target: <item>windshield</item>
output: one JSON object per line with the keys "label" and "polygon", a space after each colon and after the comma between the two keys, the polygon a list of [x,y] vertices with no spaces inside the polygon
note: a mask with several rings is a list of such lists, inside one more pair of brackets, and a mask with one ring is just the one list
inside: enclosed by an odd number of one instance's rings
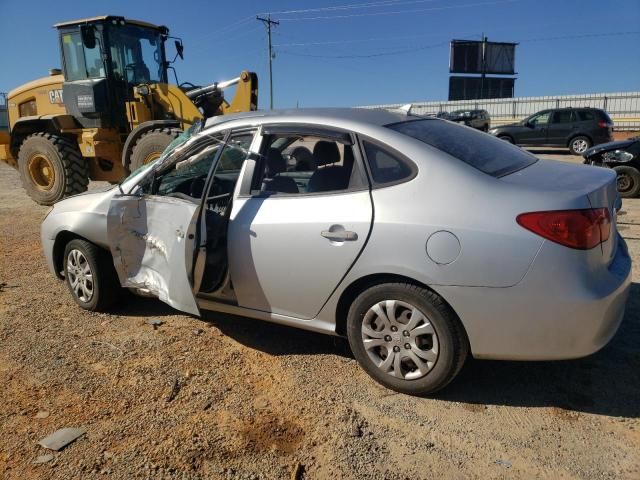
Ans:
{"label": "windshield", "polygon": [[166,82],[166,77],[164,57],[160,32],[155,29],[126,24],[111,27],[109,41],[113,72],[116,78],[124,80],[131,84]]}
{"label": "windshield", "polygon": [[442,151],[487,174],[496,177],[504,176],[526,167],[536,162],[537,157],[516,146],[485,133],[449,122],[433,119],[431,120],[416,120],[387,125],[391,129],[421,141]]}
{"label": "windshield", "polygon": [[196,121],[191,127],[182,133],[170,143],[162,153],[160,157],[154,161],[144,164],[135,170],[131,172],[129,176],[128,176],[119,183],[122,185],[143,172],[149,170],[153,165],[158,165],[166,159],[170,157],[172,153],[181,150],[180,146],[184,144],[194,135],[202,129],[202,121]]}

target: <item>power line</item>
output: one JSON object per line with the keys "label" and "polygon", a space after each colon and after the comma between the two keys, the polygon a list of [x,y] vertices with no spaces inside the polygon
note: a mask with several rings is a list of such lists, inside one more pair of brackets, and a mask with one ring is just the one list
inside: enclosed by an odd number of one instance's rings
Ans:
{"label": "power line", "polygon": [[226,34],[238,28],[243,24],[253,19],[253,16],[249,16],[241,19],[235,22],[213,31],[206,34],[194,37],[196,41],[199,40],[215,38],[221,35]]}
{"label": "power line", "polygon": [[[350,59],[365,58],[373,58],[411,53],[418,51],[425,50],[442,46],[449,45],[449,40],[438,43],[393,51],[389,52],[381,52],[370,54],[356,54],[334,55],[314,54],[294,52],[286,50],[280,50],[280,53],[287,55],[316,58]],[[560,40],[574,39],[594,37],[607,37],[627,35],[635,35],[640,34],[640,31],[629,31],[625,32],[613,32],[603,33],[583,34],[569,35],[550,37],[543,37],[519,40],[518,43],[536,42]]]}
{"label": "power line", "polygon": [[287,55],[311,57],[316,58],[350,59],[359,58],[373,58],[411,53],[418,51],[440,47],[440,46],[449,45],[449,40],[435,44],[399,50],[388,52],[381,52],[372,54],[352,55],[318,55],[293,52],[285,50],[279,52]]}
{"label": "power line", "polygon": [[319,42],[307,42],[299,43],[277,44],[273,47],[292,47],[315,46],[326,46],[346,44],[361,43],[373,41],[382,41],[405,40],[428,37],[431,36],[441,36],[438,34],[420,34],[416,35],[410,35],[390,37],[376,37],[360,39],[342,40]]}
{"label": "power line", "polygon": [[305,17],[287,18],[282,18],[281,21],[297,21],[320,20],[342,19],[349,18],[386,15],[391,15],[437,11],[480,6],[485,6],[523,1],[524,0],[496,0],[492,1],[466,4],[451,5],[421,9],[406,10],[362,13],[326,16]]}
{"label": "power line", "polygon": [[364,3],[348,4],[344,5],[323,7],[305,9],[284,11],[268,12],[274,15],[284,15],[315,12],[357,9],[394,6],[410,4],[425,3],[435,2],[440,0],[410,0],[406,1],[400,0],[383,0],[383,1]]}
{"label": "power line", "polygon": [[555,40],[574,39],[596,37],[607,37],[629,35],[635,35],[640,34],[640,31],[625,31],[623,32],[615,32],[601,33],[583,34],[569,35],[549,37],[545,37],[526,39],[521,40],[517,43],[550,41]]}

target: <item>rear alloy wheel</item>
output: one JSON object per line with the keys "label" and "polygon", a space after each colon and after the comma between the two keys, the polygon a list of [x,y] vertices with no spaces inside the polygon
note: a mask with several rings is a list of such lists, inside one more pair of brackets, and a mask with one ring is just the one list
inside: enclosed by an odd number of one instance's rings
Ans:
{"label": "rear alloy wheel", "polygon": [[175,128],[162,127],[151,130],[141,136],[136,142],[132,150],[130,158],[129,169],[132,172],[145,165],[152,162],[161,156],[162,153],[170,143],[182,133],[181,129]]}
{"label": "rear alloy wheel", "polygon": [[67,244],[64,255],[64,272],[67,285],[76,303],[85,309],[93,311],[104,311],[113,304],[120,289],[118,279],[109,254],[95,245],[84,240],[76,239]]}
{"label": "rear alloy wheel", "polygon": [[569,148],[573,155],[582,155],[585,151],[591,147],[591,142],[588,137],[579,136],[574,138],[570,141]]}
{"label": "rear alloy wheel", "polygon": [[77,144],[64,137],[48,133],[37,133],[29,136],[23,141],[18,154],[18,166],[23,186],[28,194],[33,200],[42,205],[51,205],[65,197],[86,191],[89,180],[87,163],[80,153]]}
{"label": "rear alloy wheel", "polygon": [[347,334],[354,356],[367,373],[384,386],[402,393],[421,395],[429,394],[443,388],[456,376],[463,364],[468,352],[468,343],[461,324],[452,310],[436,293],[411,284],[394,283],[377,285],[368,289],[358,296],[350,308],[347,323]]}
{"label": "rear alloy wheel", "polygon": [[640,172],[633,167],[625,166],[619,166],[613,168],[617,175],[617,189],[621,197],[626,198],[632,198],[637,197],[640,193]]}
{"label": "rear alloy wheel", "polygon": [[513,144],[515,143],[513,138],[511,136],[507,135],[498,135],[497,139],[498,138],[507,142]]}

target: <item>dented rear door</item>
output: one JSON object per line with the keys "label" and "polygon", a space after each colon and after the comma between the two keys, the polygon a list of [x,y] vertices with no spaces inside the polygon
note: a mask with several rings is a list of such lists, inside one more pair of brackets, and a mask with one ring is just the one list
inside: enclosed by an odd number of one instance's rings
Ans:
{"label": "dented rear door", "polygon": [[192,281],[191,277],[196,228],[200,204],[185,199],[150,195],[137,196],[133,195],[115,196],[110,205],[107,222],[109,243],[115,266],[122,286],[144,290],[156,296],[162,301],[179,310],[196,315],[200,315],[191,287]]}

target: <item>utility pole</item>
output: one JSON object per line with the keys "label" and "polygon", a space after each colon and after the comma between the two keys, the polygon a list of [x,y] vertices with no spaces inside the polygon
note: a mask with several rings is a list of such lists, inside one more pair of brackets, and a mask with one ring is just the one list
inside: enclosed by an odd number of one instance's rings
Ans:
{"label": "utility pole", "polygon": [[270,109],[273,109],[273,88],[272,65],[273,52],[272,43],[272,38],[271,33],[272,29],[272,25],[279,25],[279,22],[271,19],[271,15],[269,13],[266,18],[258,16],[256,18],[267,26],[268,40],[269,69],[270,100]]}
{"label": "utility pole", "polygon": [[487,68],[486,67],[487,43],[487,38],[483,32],[481,36],[482,38],[482,44],[481,49],[482,47],[481,68],[481,75],[480,94],[480,98],[484,100],[485,81]]}

